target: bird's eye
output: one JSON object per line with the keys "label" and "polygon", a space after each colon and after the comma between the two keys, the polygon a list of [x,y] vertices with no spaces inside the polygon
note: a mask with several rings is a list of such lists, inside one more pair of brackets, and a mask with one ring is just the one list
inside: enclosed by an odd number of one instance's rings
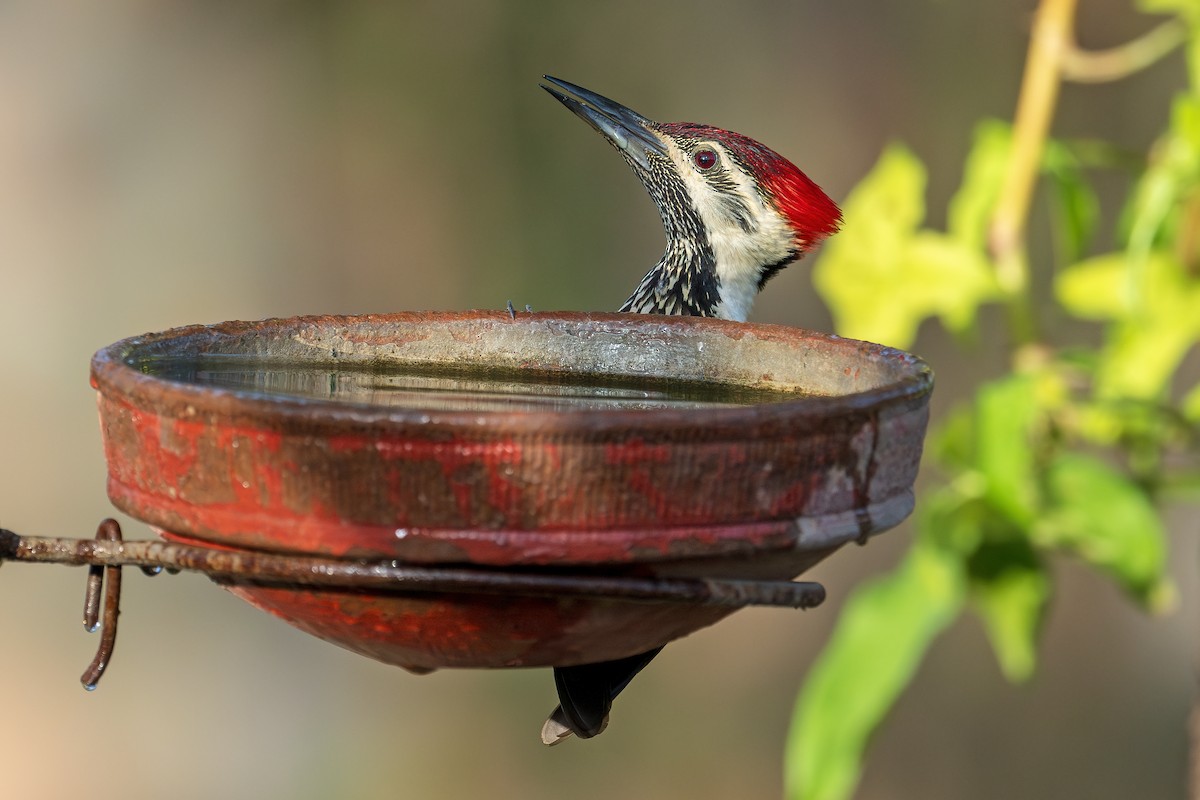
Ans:
{"label": "bird's eye", "polygon": [[706,171],[712,169],[718,163],[718,157],[715,151],[708,149],[701,149],[696,152],[693,157],[694,164],[701,170]]}

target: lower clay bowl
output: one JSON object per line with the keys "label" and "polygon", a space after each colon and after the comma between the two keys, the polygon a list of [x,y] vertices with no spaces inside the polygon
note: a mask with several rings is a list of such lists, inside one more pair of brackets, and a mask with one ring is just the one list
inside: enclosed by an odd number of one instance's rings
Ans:
{"label": "lower clay bowl", "polygon": [[[613,314],[465,312],[298,318],[183,328],[121,341],[96,353],[93,363],[113,503],[173,540],[214,547],[425,565],[575,574],[789,580],[843,544],[892,527],[910,513],[932,386],[930,370],[912,355],[870,344],[786,327],[698,319]],[[650,649],[720,619],[730,608],[598,598],[395,592],[260,586],[232,580],[227,588],[310,633],[380,660],[407,667],[568,665],[616,658]]]}

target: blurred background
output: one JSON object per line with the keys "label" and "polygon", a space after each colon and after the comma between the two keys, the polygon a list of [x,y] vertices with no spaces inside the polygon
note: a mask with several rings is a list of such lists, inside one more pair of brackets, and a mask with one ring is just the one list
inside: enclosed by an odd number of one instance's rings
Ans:
{"label": "blurred background", "polygon": [[[536,85],[544,72],[593,88],[656,119],[707,122],[755,136],[796,162],[837,200],[844,197],[889,140],[903,139],[929,164],[932,223],[955,187],[974,123],[984,116],[1012,117],[1033,2],[695,2],[665,7],[632,0],[608,3],[84,2],[0,2],[0,526],[30,535],[87,537],[110,508],[87,365],[92,352],[116,339],[182,324],[300,314],[467,308],[615,309],[661,252],[662,235],[654,208],[620,158]],[[442,672],[420,678],[335,649],[241,603],[197,575],[149,579],[128,571],[119,646],[110,672],[93,695],[76,682],[97,642],[81,630],[82,570],[7,564],[0,577],[0,796],[19,798],[293,797],[711,798],[780,796],[782,747],[795,693],[850,587],[894,564],[911,535],[903,526],[865,547],[843,550],[811,575],[829,586],[831,600],[817,611],[748,610],[672,646],[624,694],[603,737],[545,750],[536,734],[555,699],[550,671]],[[1197,517],[1183,508],[1168,510],[1181,603],[1174,615],[1151,619],[1134,610],[1113,586],[1069,563],[1055,564],[1062,586],[1047,623],[1042,668],[1029,686],[1013,688],[1001,677],[978,623],[968,619],[940,641],[872,748],[859,798],[1179,797],[1185,788],[1187,714],[1197,679]],[[1144,151],[1184,78],[1178,55],[1125,83],[1067,88],[1055,129],[1062,135],[1098,135]],[[972,382],[1002,370],[1002,349],[988,339],[995,321],[985,318],[975,354],[964,360],[935,324],[923,329],[916,349],[939,371],[934,413],[943,413]],[[810,261],[780,275],[756,306],[755,320],[829,329],[831,320],[809,287]],[[1118,44],[1152,25],[1120,0],[1083,2],[1079,39],[1092,48]],[[120,516],[128,537],[145,538],[146,527]]]}

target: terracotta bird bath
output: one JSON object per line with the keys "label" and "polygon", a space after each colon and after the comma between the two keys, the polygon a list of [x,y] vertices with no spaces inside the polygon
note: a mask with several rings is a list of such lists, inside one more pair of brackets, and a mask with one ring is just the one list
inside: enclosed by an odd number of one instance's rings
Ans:
{"label": "terracotta bird bath", "polygon": [[643,653],[714,622],[745,604],[812,605],[821,595],[790,581],[841,546],[893,527],[911,512],[933,378],[922,361],[898,350],[793,328],[702,319],[619,314],[465,312],[298,318],[182,328],[121,341],[96,353],[92,365],[114,505],[155,528],[167,543],[24,539],[3,531],[0,557],[94,565],[135,564],[204,570],[233,593],[310,633],[362,654],[417,671],[446,667],[570,666]]}

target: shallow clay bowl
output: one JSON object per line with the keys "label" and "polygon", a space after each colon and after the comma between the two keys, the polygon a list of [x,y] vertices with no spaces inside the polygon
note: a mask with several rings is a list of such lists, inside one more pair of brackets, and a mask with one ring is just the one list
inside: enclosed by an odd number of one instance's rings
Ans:
{"label": "shallow clay bowl", "polygon": [[[173,539],[222,547],[430,564],[653,576],[787,579],[847,542],[890,528],[910,513],[933,379],[922,361],[898,350],[787,327],[620,314],[466,312],[299,318],[190,327],[128,339],[99,351],[92,361],[113,503]],[[252,586],[234,583],[230,589],[303,629],[366,655],[411,668],[569,664],[619,657],[651,648],[720,619],[730,609],[598,599],[396,594]],[[324,398],[307,386],[301,396],[269,387],[227,390],[155,375],[158,363],[250,359],[326,374],[420,370],[535,376],[559,381],[704,384],[754,391],[754,404],[646,407],[590,405],[402,406]]]}

